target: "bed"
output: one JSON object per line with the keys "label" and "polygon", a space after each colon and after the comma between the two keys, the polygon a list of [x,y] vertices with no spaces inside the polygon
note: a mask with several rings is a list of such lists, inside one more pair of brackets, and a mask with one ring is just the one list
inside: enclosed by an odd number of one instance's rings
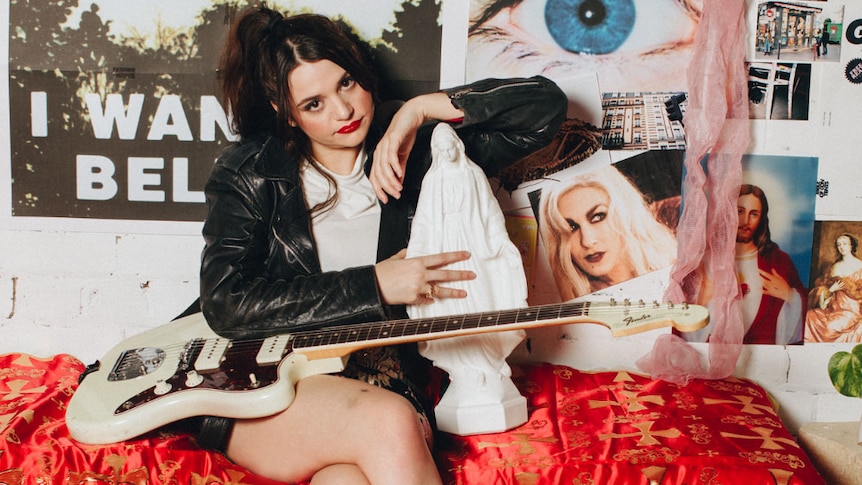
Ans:
{"label": "bed", "polygon": [[[528,401],[529,419],[524,425],[503,433],[469,436],[441,435],[435,455],[445,484],[644,484],[700,485],[705,484],[825,484],[811,462],[781,421],[765,390],[751,381],[732,378],[711,381],[699,380],[680,386],[631,372],[584,372],[565,366],[545,363],[513,364],[513,379]],[[28,354],[0,354],[0,485],[61,484],[73,485],[114,484],[268,485],[278,483],[252,474],[218,454],[201,450],[190,435],[162,430],[113,445],[83,445],[70,438],[64,420],[66,407],[85,365],[73,356],[61,354],[42,359]]]}

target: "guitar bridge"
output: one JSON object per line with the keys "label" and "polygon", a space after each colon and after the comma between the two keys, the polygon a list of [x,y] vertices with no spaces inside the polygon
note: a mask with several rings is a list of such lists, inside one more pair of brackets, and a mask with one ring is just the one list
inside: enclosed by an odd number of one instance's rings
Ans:
{"label": "guitar bridge", "polygon": [[132,379],[152,373],[156,370],[164,363],[166,354],[163,349],[152,347],[137,348],[139,349],[127,350],[122,353],[107,377],[107,381],[120,381]]}

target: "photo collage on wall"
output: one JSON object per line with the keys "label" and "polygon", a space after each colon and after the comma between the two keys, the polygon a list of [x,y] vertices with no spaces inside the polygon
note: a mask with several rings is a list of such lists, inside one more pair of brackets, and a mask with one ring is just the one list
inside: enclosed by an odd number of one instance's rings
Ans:
{"label": "photo collage on wall", "polygon": [[[506,213],[522,222],[531,217],[536,229],[516,238],[534,237],[519,244],[530,258],[530,303],[537,304],[572,299],[642,298],[661,299],[674,261],[675,243],[664,243],[671,251],[650,250],[650,244],[662,244],[634,231],[645,228],[620,223],[629,211],[647,209],[658,224],[647,231],[654,240],[677,235],[676,219],[665,217],[681,196],[686,142],[684,118],[688,102],[686,74],[700,17],[699,2],[671,2],[659,13],[620,8],[596,16],[590,11],[562,15],[572,2],[550,1],[507,6],[493,1],[473,2],[468,40],[467,77],[544,75],[555,80],[569,95],[568,120],[552,146],[516,164],[502,175],[499,199]],[[858,100],[862,74],[853,80],[853,65],[862,73],[859,36],[861,11],[837,1],[770,2],[747,0],[745,4],[747,39],[745,66],[752,141],[742,160],[743,184],[739,200],[740,226],[737,231],[737,273],[747,343],[786,344],[860,338],[862,319],[858,298],[814,298],[826,272],[843,272],[843,286],[829,285],[839,292],[850,286],[850,264],[836,264],[842,257],[836,238],[842,234],[840,247],[850,246],[855,259],[857,222],[862,216],[862,196],[842,175],[854,170],[847,145],[845,120],[859,122],[847,108],[849,98]],[[639,197],[625,199],[604,179],[622,174],[627,190],[641,192]],[[644,172],[663,182],[658,193],[643,184]],[[742,212],[756,210],[758,228],[743,220]],[[840,305],[843,317],[826,318],[827,309]],[[843,322],[845,330],[824,330],[828,322]],[[630,167],[645,167],[639,174]]]}
{"label": "photo collage on wall", "polygon": [[[837,0],[777,2],[749,0],[747,23],[750,32],[746,67],[748,75],[749,117],[752,121],[753,153],[773,155],[743,159],[744,182],[761,187],[769,199],[768,229],[777,247],[791,258],[770,271],[770,285],[764,285],[764,294],[771,287],[780,288],[784,297],[768,312],[763,303],[756,317],[742,282],[744,321],[769,319],[778,329],[798,326],[793,336],[777,343],[862,342],[862,318],[857,291],[856,238],[862,236],[859,232],[862,207],[857,180],[860,175],[855,150],[846,142],[848,127],[860,122],[858,110],[851,108],[860,102],[862,77],[854,74],[854,67],[862,64],[860,28],[862,24],[862,5]],[[768,264],[761,243],[758,260],[761,269]],[[789,209],[791,217],[781,221],[777,212]],[[773,188],[762,186],[759,180],[772,180]],[[770,192],[777,193],[786,200],[774,201]],[[737,262],[744,258],[737,249]]]}

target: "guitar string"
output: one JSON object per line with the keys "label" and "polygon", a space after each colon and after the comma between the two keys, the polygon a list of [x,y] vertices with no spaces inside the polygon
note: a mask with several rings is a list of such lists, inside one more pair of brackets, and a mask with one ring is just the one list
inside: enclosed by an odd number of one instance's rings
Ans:
{"label": "guitar string", "polygon": [[[549,321],[567,317],[584,316],[601,311],[606,313],[625,312],[647,308],[656,310],[661,308],[661,304],[654,302],[647,304],[641,301],[634,305],[627,302],[620,304],[613,302],[587,302],[550,304],[499,311],[418,319],[408,319],[368,322],[281,334],[288,339],[282,350],[292,343],[292,348],[310,348],[322,346],[409,336],[421,335],[420,329],[426,334],[457,330],[500,326],[499,320],[504,319],[503,325],[541,321]],[[222,337],[214,339],[203,338],[170,344],[161,349],[166,356],[186,352],[195,342],[199,342],[202,352],[206,346],[204,342],[224,340],[224,347],[214,346],[222,355],[230,348],[240,352],[257,347],[268,338],[260,338],[241,340],[232,340]],[[306,346],[296,345],[298,340],[303,341],[317,340],[317,342],[305,342]],[[547,315],[548,310],[556,311],[556,316]],[[667,303],[667,309],[673,309],[675,304]],[[347,340],[339,340],[345,335],[349,335]],[[688,304],[681,304],[686,309]],[[400,333],[391,331],[397,329]],[[469,328],[465,323],[470,323]]]}

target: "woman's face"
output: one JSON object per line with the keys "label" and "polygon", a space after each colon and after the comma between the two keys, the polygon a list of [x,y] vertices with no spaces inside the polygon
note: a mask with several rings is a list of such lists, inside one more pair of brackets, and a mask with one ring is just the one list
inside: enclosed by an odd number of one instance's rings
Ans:
{"label": "woman's face", "polygon": [[842,258],[846,258],[852,255],[852,244],[849,238],[845,236],[840,236],[836,241],[836,247],[838,252]]}
{"label": "woman's face", "polygon": [[559,212],[569,224],[570,233],[566,235],[566,241],[573,264],[592,279],[603,281],[609,286],[633,277],[630,265],[624,251],[625,243],[621,235],[613,229],[610,219],[610,198],[606,191],[595,187],[576,187],[559,198],[558,203]]}
{"label": "woman's face", "polygon": [[302,130],[309,138],[313,155],[324,164],[335,153],[353,153],[354,160],[365,139],[373,117],[374,109],[372,95],[355,81],[343,68],[328,60],[322,60],[311,63],[300,62],[288,76],[289,91],[291,98],[291,124]]}

